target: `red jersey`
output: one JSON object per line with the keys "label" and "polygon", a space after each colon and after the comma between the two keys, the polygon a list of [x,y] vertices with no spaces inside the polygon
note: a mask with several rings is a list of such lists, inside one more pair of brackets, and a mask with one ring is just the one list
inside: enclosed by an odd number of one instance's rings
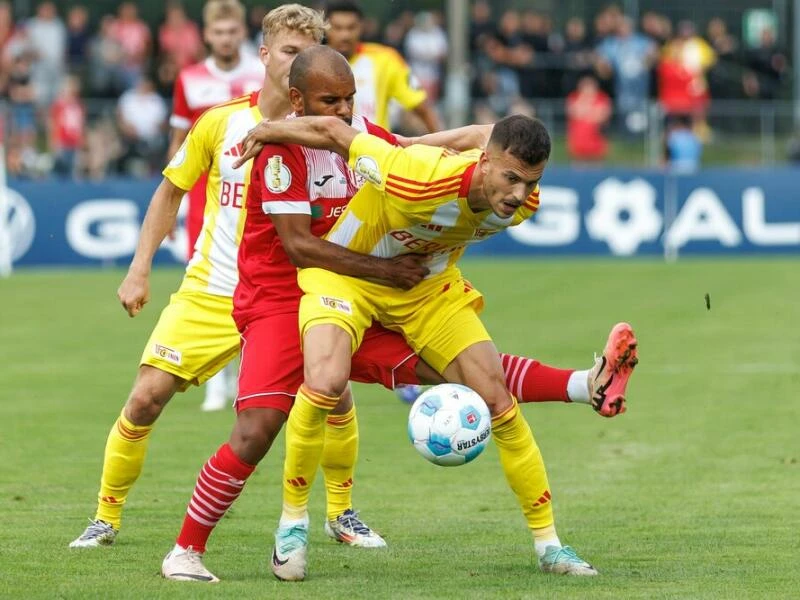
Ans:
{"label": "red jersey", "polygon": [[[267,145],[254,160],[246,203],[247,214],[238,256],[239,281],[233,299],[233,316],[241,331],[250,319],[262,316],[297,312],[302,292],[297,283],[297,269],[291,262],[271,221],[270,214],[303,214],[311,216],[311,232],[318,237],[325,235],[332,227],[350,200],[365,182],[364,178],[350,170],[345,159],[335,153],[290,144],[286,145]],[[353,116],[352,127],[397,144],[396,138],[390,133],[359,116]]]}
{"label": "red jersey", "polygon": [[54,129],[53,138],[58,149],[76,149],[82,146],[85,123],[85,113],[82,103],[77,99],[57,98],[51,106],[50,111]]}
{"label": "red jersey", "polygon": [[249,55],[242,54],[240,62],[232,71],[221,71],[214,63],[211,57],[182,69],[177,78],[173,95],[173,113],[170,118],[170,126],[188,130],[204,111],[213,106],[260,89],[263,83],[265,70],[260,60]]}

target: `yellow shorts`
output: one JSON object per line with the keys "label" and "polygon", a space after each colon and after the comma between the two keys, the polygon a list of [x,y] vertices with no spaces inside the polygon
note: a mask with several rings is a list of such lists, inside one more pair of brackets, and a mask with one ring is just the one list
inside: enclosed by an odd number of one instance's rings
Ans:
{"label": "yellow shorts", "polygon": [[302,336],[312,326],[326,323],[338,325],[351,334],[353,352],[360,346],[364,332],[375,320],[385,327],[402,333],[414,351],[440,373],[459,353],[472,344],[491,339],[477,315],[483,309],[483,297],[461,275],[457,269],[452,269],[423,282],[411,290],[405,291],[315,268],[299,271],[298,282],[304,293],[300,306],[300,327]]}
{"label": "yellow shorts", "polygon": [[184,392],[191,384],[200,385],[213,376],[238,354],[240,345],[240,336],[232,317],[232,298],[181,288],[171,296],[169,304],[164,308],[143,352],[140,365],[149,365],[182,378],[185,382],[180,389]]}

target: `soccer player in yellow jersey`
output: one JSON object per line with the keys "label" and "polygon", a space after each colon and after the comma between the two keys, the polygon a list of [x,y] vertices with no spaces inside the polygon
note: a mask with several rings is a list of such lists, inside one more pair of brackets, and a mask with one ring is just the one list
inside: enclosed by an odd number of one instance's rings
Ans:
{"label": "soccer player in yellow jersey", "polygon": [[416,86],[412,71],[400,54],[391,47],[375,43],[364,43],[360,41],[363,24],[363,13],[358,3],[350,0],[339,0],[326,3],[325,13],[330,25],[326,35],[326,43],[346,57],[350,63],[356,82],[355,112],[386,129],[390,129],[390,104],[393,100],[419,117],[430,132],[441,129],[438,116],[427,100],[426,91]]}
{"label": "soccer player in yellow jersey", "polygon": [[[276,536],[280,569],[272,568],[281,579],[300,580],[306,576],[307,546],[307,515],[308,498],[321,455],[327,413],[337,405],[349,378],[351,358],[373,320],[402,333],[416,353],[448,380],[470,386],[486,400],[493,417],[493,435],[505,474],[532,531],[539,565],[543,571],[576,575],[596,575],[597,571],[567,546],[562,546],[555,529],[549,487],[543,461],[530,429],[506,386],[499,355],[478,316],[483,303],[481,294],[464,280],[456,264],[466,248],[530,217],[539,206],[538,186],[550,154],[550,137],[541,122],[518,114],[497,122],[485,150],[450,156],[440,148],[419,145],[402,149],[331,118],[302,118],[260,127],[272,132],[269,142],[297,143],[330,150],[345,158],[351,168],[368,182],[353,198],[325,239],[352,250],[383,258],[418,252],[430,256],[430,274],[421,284],[408,291],[393,290],[379,284],[314,268],[301,269],[297,280],[304,293],[299,312],[305,363],[305,378],[287,422],[283,512]],[[637,359],[636,342],[629,325],[620,323],[612,332],[604,357],[613,372],[606,394],[625,386]]]}
{"label": "soccer player in yellow jersey", "polygon": [[[119,530],[124,505],[129,492],[142,471],[150,433],[163,408],[176,393],[204,382],[238,353],[241,339],[231,315],[233,294],[238,278],[236,260],[245,217],[243,207],[249,175],[249,164],[243,169],[232,168],[240,154],[239,140],[261,119],[282,119],[292,111],[288,97],[288,73],[295,56],[303,49],[320,43],[325,27],[321,13],[295,3],[273,9],[263,21],[264,41],[260,56],[265,68],[263,89],[207,110],[190,131],[186,139],[164,171],[164,178],[152,198],[143,224],[135,256],[117,294],[128,315],[135,317],[149,300],[149,277],[153,255],[174,225],[181,198],[206,170],[209,175],[203,228],[196,251],[188,265],[181,287],[171,298],[144,349],[136,379],[123,411],[112,427],[107,440],[96,515],[82,535],[69,546],[83,548],[112,545]],[[249,442],[267,434],[255,410],[240,414],[230,440],[214,457],[233,471],[258,462],[261,457],[248,454]],[[332,443],[329,449],[337,457],[343,452]]]}

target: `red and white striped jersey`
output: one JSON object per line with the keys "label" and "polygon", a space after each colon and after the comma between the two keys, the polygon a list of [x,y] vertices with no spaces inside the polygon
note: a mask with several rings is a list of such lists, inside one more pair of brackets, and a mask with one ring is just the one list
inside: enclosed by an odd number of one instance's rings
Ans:
{"label": "red and white striped jersey", "polygon": [[[253,317],[296,311],[302,293],[296,281],[297,271],[285,251],[269,215],[276,214],[311,215],[311,232],[320,238],[329,231],[350,200],[365,182],[364,178],[351,170],[344,159],[336,153],[289,144],[285,145],[267,145],[253,162],[246,203],[247,214],[238,257],[239,280],[234,297],[234,317],[240,329]],[[397,144],[396,138],[390,133],[359,116],[354,116],[352,122],[353,128],[378,136],[393,144]]]}
{"label": "red and white striped jersey", "polygon": [[184,68],[180,72],[176,81],[173,98],[173,112],[170,118],[170,126],[188,130],[204,111],[211,107],[260,89],[264,81],[265,69],[260,59],[242,53],[239,65],[229,71],[220,70],[215,64],[212,57]]}

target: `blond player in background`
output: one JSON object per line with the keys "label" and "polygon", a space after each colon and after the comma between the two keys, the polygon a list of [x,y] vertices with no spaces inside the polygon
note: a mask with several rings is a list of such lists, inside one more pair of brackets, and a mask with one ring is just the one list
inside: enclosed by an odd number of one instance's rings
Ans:
{"label": "blond player in background", "polygon": [[[264,66],[258,58],[242,51],[246,35],[245,18],[245,9],[238,0],[208,0],[203,9],[204,39],[209,49],[209,56],[202,61],[183,68],[177,77],[173,95],[173,111],[170,119],[171,133],[168,157],[174,156],[186,137],[190,129],[204,111],[216,105],[261,88],[264,77]],[[188,209],[186,223],[188,243],[187,256],[191,257],[203,226],[206,192],[207,174],[204,173],[188,193]],[[221,370],[206,383],[203,410],[220,410],[228,405],[228,399],[236,395],[230,392],[236,387],[235,363],[231,363],[229,367]]]}

